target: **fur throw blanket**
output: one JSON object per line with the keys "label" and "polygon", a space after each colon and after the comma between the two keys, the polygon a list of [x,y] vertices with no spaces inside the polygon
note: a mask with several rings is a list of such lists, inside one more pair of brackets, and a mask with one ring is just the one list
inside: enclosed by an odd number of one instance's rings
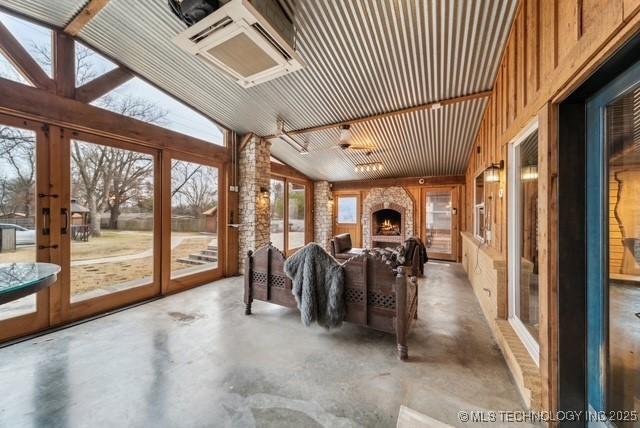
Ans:
{"label": "fur throw blanket", "polygon": [[310,243],[285,260],[284,269],[286,274],[292,281],[292,291],[301,314],[301,320],[304,325],[308,326],[315,321],[320,325],[328,328],[339,327],[342,323],[345,311],[344,304],[344,274],[343,267],[328,253],[318,244]]}

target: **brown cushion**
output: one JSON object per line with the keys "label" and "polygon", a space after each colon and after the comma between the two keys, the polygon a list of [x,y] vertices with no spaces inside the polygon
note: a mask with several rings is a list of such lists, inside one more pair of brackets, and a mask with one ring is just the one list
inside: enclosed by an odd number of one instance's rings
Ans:
{"label": "brown cushion", "polygon": [[338,235],[334,237],[334,246],[336,254],[350,251],[352,248],[352,244],[350,234],[346,233],[344,234]]}

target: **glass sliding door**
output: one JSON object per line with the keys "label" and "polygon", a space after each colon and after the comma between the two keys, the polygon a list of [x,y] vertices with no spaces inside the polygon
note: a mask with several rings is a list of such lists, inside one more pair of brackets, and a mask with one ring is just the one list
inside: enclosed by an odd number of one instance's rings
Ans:
{"label": "glass sliding door", "polygon": [[[0,125],[0,263],[37,262],[37,237],[36,224],[37,212],[36,169],[36,132],[32,130]],[[0,306],[0,320],[4,320],[35,313],[37,308],[36,295],[31,295]]]}
{"label": "glass sliding door", "polygon": [[148,154],[76,140],[71,141],[71,190],[69,227],[71,240],[71,303],[81,301],[152,283],[154,272],[154,157]]}
{"label": "glass sliding door", "polygon": [[195,162],[173,159],[171,163],[171,243],[170,247],[171,259],[171,279],[209,271],[217,270],[219,266],[219,220],[221,213],[219,213],[219,169],[214,166],[210,166]]}
{"label": "glass sliding door", "polygon": [[455,260],[456,256],[455,245],[455,240],[454,221],[456,209],[454,199],[455,190],[449,189],[424,189],[425,223],[425,245],[430,258],[449,260]]}
{"label": "glass sliding door", "polygon": [[287,219],[288,223],[287,251],[292,252],[304,246],[306,241],[306,189],[305,185],[293,182],[289,182],[287,195],[288,201]]}
{"label": "glass sliding door", "polygon": [[[40,123],[15,118],[0,116],[0,264],[50,262],[52,239],[49,232],[53,229],[52,222],[56,195],[50,192],[49,167],[50,157],[49,150],[49,130]],[[49,324],[49,288],[17,300],[0,305],[0,342],[46,328]]]}
{"label": "glass sliding door", "polygon": [[533,123],[509,146],[509,208],[508,212],[509,242],[508,248],[509,268],[509,319],[513,327],[535,362],[539,363],[539,346],[538,342],[539,330],[538,253],[538,182],[537,178],[538,152],[538,138],[537,123]]}
{"label": "glass sliding door", "polygon": [[587,107],[588,134],[587,189],[587,201],[588,345],[588,400],[591,410],[603,412],[608,417],[607,426],[637,427],[640,410],[640,166],[640,62],[611,83],[590,100]]}

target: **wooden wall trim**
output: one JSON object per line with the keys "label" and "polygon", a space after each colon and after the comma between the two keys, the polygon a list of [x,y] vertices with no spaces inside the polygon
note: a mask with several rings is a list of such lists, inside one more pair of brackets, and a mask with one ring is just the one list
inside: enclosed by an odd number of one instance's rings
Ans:
{"label": "wooden wall trim", "polygon": [[558,214],[557,199],[558,193],[557,178],[558,174],[557,153],[558,133],[556,124],[558,116],[557,108],[553,104],[548,104],[539,112],[538,121],[539,126],[538,135],[538,208],[539,212],[548,214],[539,216],[538,222],[539,258],[539,322],[540,368],[542,404],[544,409],[554,412],[558,409],[558,287],[557,281],[558,269]]}
{"label": "wooden wall trim", "polygon": [[144,145],[158,149],[170,149],[181,152],[192,153],[199,153],[214,160],[221,162],[228,162],[229,156],[227,148],[223,147],[179,133],[118,114],[36,88],[31,87],[5,79],[0,79],[0,91],[3,95],[0,101],[0,113],[30,119],[89,133]]}
{"label": "wooden wall trim", "polygon": [[[437,176],[433,177],[413,177],[391,178],[386,178],[370,180],[359,180],[335,182],[331,183],[333,191],[353,190],[368,189],[376,187],[382,187],[399,186],[403,187],[418,186],[429,186],[450,185],[465,184],[465,176]],[[419,182],[424,179],[423,183]]]}

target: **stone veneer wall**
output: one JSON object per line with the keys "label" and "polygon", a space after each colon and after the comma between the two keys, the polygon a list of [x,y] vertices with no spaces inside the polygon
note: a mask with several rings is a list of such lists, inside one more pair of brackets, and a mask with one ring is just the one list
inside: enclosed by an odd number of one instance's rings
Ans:
{"label": "stone veneer wall", "polygon": [[414,236],[414,201],[408,193],[403,187],[395,186],[396,187],[378,188],[372,188],[369,192],[363,203],[362,214],[362,229],[363,243],[366,248],[371,248],[371,236],[370,232],[371,212],[372,207],[379,204],[385,205],[391,203],[397,204],[405,208],[404,222],[403,227],[405,239]]}
{"label": "stone veneer wall", "polygon": [[329,247],[333,232],[333,204],[329,200],[331,190],[329,182],[325,181],[319,181],[314,183],[314,241],[322,246],[325,250],[330,251]]}
{"label": "stone veneer wall", "polygon": [[260,193],[261,186],[269,190],[271,169],[270,158],[270,142],[254,137],[242,150],[239,157],[239,220],[239,270],[243,274],[246,255],[249,250],[255,250],[269,243],[270,239],[270,207],[269,198],[264,198]]}

